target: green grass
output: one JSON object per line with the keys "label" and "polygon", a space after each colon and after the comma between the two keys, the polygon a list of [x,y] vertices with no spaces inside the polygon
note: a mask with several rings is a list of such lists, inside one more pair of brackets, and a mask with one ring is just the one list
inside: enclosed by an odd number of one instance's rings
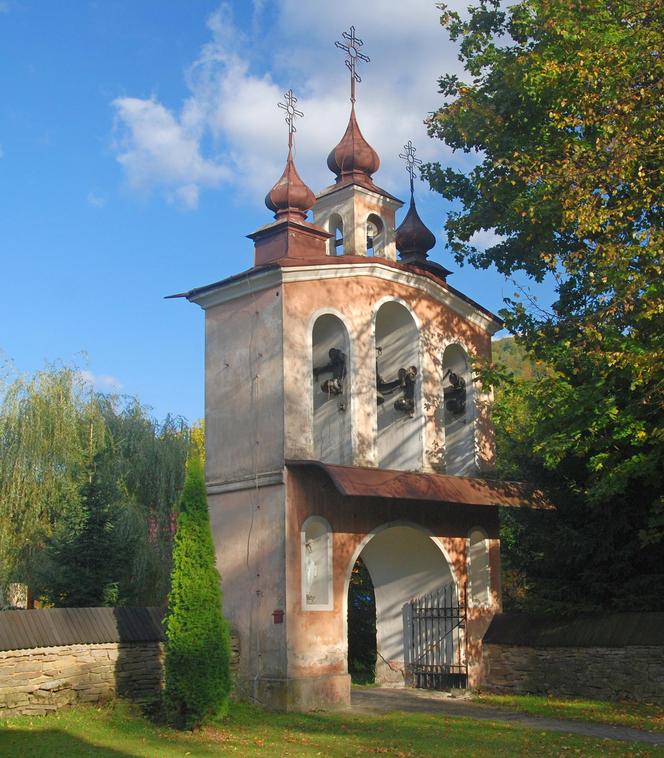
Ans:
{"label": "green grass", "polygon": [[0,755],[22,758],[62,756],[69,758],[92,756],[104,758],[195,756],[281,757],[322,756],[326,758],[347,758],[354,756],[386,755],[401,758],[432,756],[448,758],[514,758],[518,756],[595,756],[603,758],[614,756],[664,756],[664,749],[644,745],[593,739],[523,728],[512,724],[399,712],[378,716],[318,713],[306,715],[269,713],[250,706],[233,703],[228,718],[197,733],[182,733],[151,723],[135,707],[119,702],[103,707],[77,707],[44,717],[21,717],[0,724]]}
{"label": "green grass", "polygon": [[502,695],[482,694],[473,698],[478,702],[503,707],[507,709],[524,712],[532,715],[624,726],[651,731],[664,732],[664,707],[655,705],[629,702],[612,702],[578,699],[561,699],[552,697],[533,695]]}

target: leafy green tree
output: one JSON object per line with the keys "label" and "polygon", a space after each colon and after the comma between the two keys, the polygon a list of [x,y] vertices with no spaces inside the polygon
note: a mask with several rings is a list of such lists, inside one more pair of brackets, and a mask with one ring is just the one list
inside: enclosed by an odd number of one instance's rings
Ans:
{"label": "leafy green tree", "polygon": [[[514,298],[501,313],[530,358],[547,366],[543,375],[516,381],[502,390],[496,408],[501,473],[527,477],[545,486],[559,509],[544,528],[536,524],[538,516],[523,514],[511,517],[512,559],[527,573],[529,598],[543,608],[586,607],[663,608],[664,567],[664,284],[662,256],[663,139],[661,130],[664,6],[652,0],[618,1],[525,0],[505,10],[494,0],[484,0],[464,18],[442,5],[442,23],[459,46],[468,81],[449,75],[439,80],[445,103],[429,120],[429,132],[455,149],[476,154],[475,165],[464,173],[434,164],[424,168],[432,187],[460,207],[446,222],[449,245],[457,259],[485,269],[493,264],[506,276],[521,271],[539,282],[548,274],[557,280],[557,298],[549,312]],[[500,241],[484,250],[472,245],[473,234],[483,229],[495,229]],[[490,367],[483,373],[486,381],[496,380],[497,372]]]}
{"label": "leafy green tree", "polygon": [[92,605],[107,604],[138,605],[164,603],[168,590],[175,509],[182,488],[189,437],[189,427],[180,419],[169,417],[159,424],[137,400],[93,393],[75,368],[49,368],[29,378],[20,377],[7,381],[0,402],[0,589],[11,581],[29,584],[35,595],[54,605]]}
{"label": "leafy green tree", "polygon": [[173,558],[173,564],[167,614],[164,622],[166,642],[165,647],[165,679],[164,702],[166,715],[171,723],[179,728],[190,729],[198,727],[208,719],[225,711],[230,690],[230,639],[227,624],[222,615],[220,580],[215,564],[215,555],[209,520],[203,466],[200,456],[192,445],[181,502]]}

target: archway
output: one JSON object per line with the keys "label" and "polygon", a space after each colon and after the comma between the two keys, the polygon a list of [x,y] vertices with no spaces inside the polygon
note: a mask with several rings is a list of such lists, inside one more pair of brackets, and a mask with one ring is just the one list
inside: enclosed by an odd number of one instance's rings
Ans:
{"label": "archway", "polygon": [[422,429],[421,376],[419,352],[419,332],[413,316],[404,305],[396,301],[387,301],[381,305],[376,314],[375,327],[377,403],[377,453],[380,467],[404,470],[420,470],[422,466]]}
{"label": "archway", "polygon": [[422,529],[408,525],[397,524],[385,527],[374,534],[364,546],[357,558],[361,559],[370,576],[375,598],[376,630],[376,683],[403,684],[405,675],[404,664],[404,605],[414,597],[431,592],[442,585],[454,582],[453,575],[445,555],[434,539]]}
{"label": "archway", "polygon": [[470,368],[466,353],[460,345],[455,343],[447,346],[443,355],[443,395],[445,435],[445,469],[447,474],[458,475],[473,475],[475,471],[474,404],[474,395]]}
{"label": "archway", "polygon": [[323,314],[315,321],[312,331],[313,425],[314,456],[318,460],[339,464],[349,464],[352,459],[350,395],[348,385],[350,370],[350,346],[348,333],[342,321],[334,314]]}

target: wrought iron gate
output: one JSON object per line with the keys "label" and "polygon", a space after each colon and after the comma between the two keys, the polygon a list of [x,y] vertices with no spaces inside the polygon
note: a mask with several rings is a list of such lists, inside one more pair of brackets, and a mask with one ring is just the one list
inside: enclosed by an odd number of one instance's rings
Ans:
{"label": "wrought iron gate", "polygon": [[413,599],[403,606],[406,680],[410,686],[431,689],[466,688],[468,674],[465,651],[466,605],[460,603],[455,583],[448,583],[430,593]]}

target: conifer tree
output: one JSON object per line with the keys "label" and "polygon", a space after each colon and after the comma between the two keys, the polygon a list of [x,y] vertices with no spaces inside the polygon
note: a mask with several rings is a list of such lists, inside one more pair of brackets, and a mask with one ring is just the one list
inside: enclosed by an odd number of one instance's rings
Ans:
{"label": "conifer tree", "polygon": [[230,688],[230,648],[228,627],[222,615],[221,594],[208,513],[203,466],[200,455],[192,445],[183,492],[173,555],[173,565],[167,615],[164,622],[166,639],[164,704],[167,718],[177,728],[192,729],[199,726],[212,716],[225,712]]}

